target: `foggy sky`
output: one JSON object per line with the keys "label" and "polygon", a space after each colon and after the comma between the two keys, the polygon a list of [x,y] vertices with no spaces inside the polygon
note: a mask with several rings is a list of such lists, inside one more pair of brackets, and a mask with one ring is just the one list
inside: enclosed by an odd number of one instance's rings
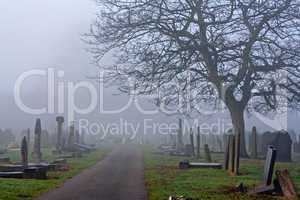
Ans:
{"label": "foggy sky", "polygon": [[[37,116],[25,114],[16,107],[13,96],[13,90],[15,82],[19,75],[28,70],[35,69],[45,69],[50,67],[65,71],[65,79],[71,81],[85,80],[87,76],[89,76],[95,73],[95,67],[92,63],[91,55],[86,52],[87,45],[81,41],[81,35],[88,32],[90,25],[95,17],[97,10],[95,3],[91,0],[25,0],[21,1],[11,0],[0,0],[0,64],[1,68],[0,81],[0,91],[1,97],[0,112],[0,128],[6,128],[11,127],[16,129],[32,127],[36,117],[41,117],[46,120],[44,126],[50,128],[55,127],[55,114],[50,116]],[[27,82],[22,89],[22,94],[27,103],[32,103],[38,107],[44,105],[47,98],[45,93],[46,85],[45,81],[41,79],[33,79]],[[145,117],[134,108],[131,108],[122,114],[101,116],[98,112],[84,117],[105,122],[109,122],[118,121],[121,117],[133,122],[139,122]],[[111,88],[105,91],[105,97],[108,103],[107,107],[118,107],[126,102],[126,97],[113,95],[116,91]],[[163,115],[156,115],[152,118],[159,122],[167,121],[168,122],[176,120],[176,117],[166,117]],[[89,100],[86,95],[79,96],[79,102],[85,102]],[[293,128],[299,118],[294,117],[291,121]],[[252,125],[252,122],[248,122],[248,126]],[[146,106],[153,106],[146,103]]]}

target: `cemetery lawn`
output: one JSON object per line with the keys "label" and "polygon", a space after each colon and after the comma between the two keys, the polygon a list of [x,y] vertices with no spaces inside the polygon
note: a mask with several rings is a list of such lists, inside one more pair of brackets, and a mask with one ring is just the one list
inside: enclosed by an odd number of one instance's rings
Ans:
{"label": "cemetery lawn", "polygon": [[[30,200],[35,197],[39,196],[41,193],[46,192],[50,190],[60,186],[62,184],[67,180],[80,173],[81,171],[94,165],[102,159],[110,151],[107,149],[102,149],[83,156],[82,158],[75,159],[68,159],[68,164],[70,164],[70,170],[65,172],[49,172],[48,174],[49,180],[35,180],[13,179],[0,179],[0,200]],[[45,157],[53,160],[53,156],[51,156],[50,151],[44,150]],[[18,159],[18,155],[10,152],[11,156],[12,156],[12,160]]]}
{"label": "cemetery lawn", "polygon": [[[208,169],[200,169],[178,170],[178,162],[186,159],[191,160],[190,158],[167,156],[155,154],[150,148],[144,147],[145,175],[146,185],[148,192],[148,200],[166,200],[170,196],[183,196],[187,197],[200,198],[204,200],[252,200],[256,199],[269,200],[277,199],[272,197],[249,197],[241,194],[233,193],[232,191],[235,186],[242,182],[247,186],[253,186],[260,183],[262,179],[264,160],[241,160],[241,171],[242,175],[238,177],[230,177],[224,170]],[[276,163],[276,169],[289,169],[289,170],[298,189],[300,188],[300,163],[284,164],[286,163]],[[222,162],[223,154],[212,154],[212,160]],[[193,161],[205,162],[202,159]]]}

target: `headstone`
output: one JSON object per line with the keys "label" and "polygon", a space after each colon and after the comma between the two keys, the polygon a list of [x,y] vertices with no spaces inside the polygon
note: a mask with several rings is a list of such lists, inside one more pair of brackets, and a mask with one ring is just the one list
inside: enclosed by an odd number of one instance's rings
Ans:
{"label": "headstone", "polygon": [[28,165],[28,146],[27,142],[26,137],[24,137],[21,144],[21,152],[22,164],[24,167],[25,169]]}
{"label": "headstone", "polygon": [[256,127],[253,127],[252,131],[251,144],[251,157],[254,159],[258,158],[257,157],[257,132]]}
{"label": "headstone", "polygon": [[276,158],[277,151],[276,150],[273,146],[269,146],[266,159],[264,171],[264,184],[267,186],[272,184],[272,178],[274,170],[274,169]]}
{"label": "headstone", "polygon": [[212,162],[212,160],[209,147],[208,144],[205,144],[204,148],[205,158],[206,162]]}
{"label": "headstone", "polygon": [[198,134],[197,132],[197,142],[196,140],[197,144],[196,143],[197,146],[197,152],[196,150],[197,154],[197,158],[200,158],[200,127],[198,127],[197,130]]}
{"label": "headstone", "polygon": [[59,153],[62,149],[62,134],[64,119],[65,118],[61,116],[57,116],[59,117],[56,117],[57,127],[57,143],[56,148]]}
{"label": "headstone", "polygon": [[275,161],[282,162],[291,162],[292,160],[292,153],[291,155],[292,147],[292,141],[288,133],[283,131],[278,131],[280,132],[272,132],[274,133],[268,132],[264,133],[262,137],[262,150],[263,156],[265,156],[268,150],[268,146],[273,146],[277,151],[277,160]]}
{"label": "headstone", "polygon": [[41,162],[42,158],[41,147],[41,133],[42,135],[41,121],[42,120],[38,119],[36,121],[35,131],[34,132],[35,135],[33,156],[35,160],[35,161],[40,162]]}

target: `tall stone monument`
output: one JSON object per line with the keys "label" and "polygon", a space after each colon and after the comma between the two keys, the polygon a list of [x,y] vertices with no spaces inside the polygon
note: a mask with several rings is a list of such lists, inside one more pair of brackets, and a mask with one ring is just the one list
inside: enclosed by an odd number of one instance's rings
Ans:
{"label": "tall stone monument", "polygon": [[62,150],[62,145],[63,147],[62,141],[63,143],[62,138],[62,133],[63,129],[64,117],[60,116],[58,116],[57,118],[56,116],[57,128],[57,139],[56,150],[59,152],[63,151]]}
{"label": "tall stone monument", "polygon": [[41,147],[41,133],[42,135],[41,121],[42,120],[38,119],[37,118],[34,132],[34,143],[33,158],[34,158],[36,162],[41,162],[42,158]]}

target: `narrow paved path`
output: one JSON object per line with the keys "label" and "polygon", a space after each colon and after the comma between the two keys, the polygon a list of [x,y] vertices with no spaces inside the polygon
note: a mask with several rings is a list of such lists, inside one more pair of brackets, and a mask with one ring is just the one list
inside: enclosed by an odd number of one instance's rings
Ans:
{"label": "narrow paved path", "polygon": [[136,147],[128,146],[123,146],[114,150],[113,152],[91,169],[86,170],[79,175],[66,182],[62,187],[44,194],[35,200],[146,200],[146,191],[144,181],[144,174],[142,154],[141,150]]}

